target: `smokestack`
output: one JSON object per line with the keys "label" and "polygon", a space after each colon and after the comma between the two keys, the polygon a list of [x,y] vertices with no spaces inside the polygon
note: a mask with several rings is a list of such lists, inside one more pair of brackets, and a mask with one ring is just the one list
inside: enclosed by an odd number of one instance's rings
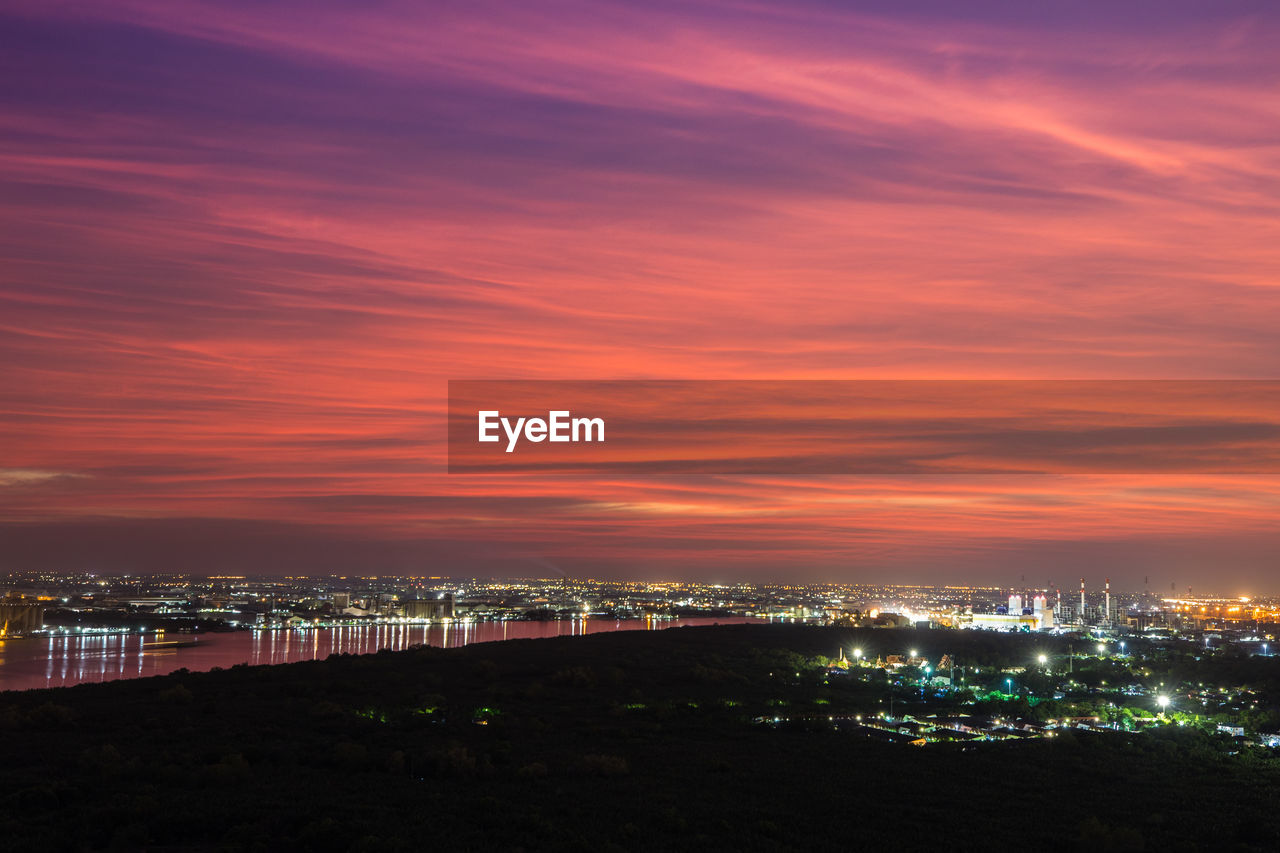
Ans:
{"label": "smokestack", "polygon": [[1106,578],[1105,587],[1105,599],[1104,620],[1108,625],[1111,621],[1111,610],[1110,587],[1110,582],[1109,578]]}
{"label": "smokestack", "polygon": [[1080,611],[1079,615],[1082,622],[1085,617],[1086,602],[1085,599],[1085,580],[1082,576],[1080,580]]}

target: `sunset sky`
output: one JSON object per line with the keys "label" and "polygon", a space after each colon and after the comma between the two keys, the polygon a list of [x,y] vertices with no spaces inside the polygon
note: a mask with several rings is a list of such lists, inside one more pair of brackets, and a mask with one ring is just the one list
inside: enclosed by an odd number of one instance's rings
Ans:
{"label": "sunset sky", "polygon": [[1074,586],[1080,574],[1135,589],[1280,593],[1280,475],[538,477],[446,474],[446,382],[451,379],[1278,379],[1280,359],[1280,11],[1271,3],[786,2],[399,3],[8,0],[0,23],[0,570],[421,573],[773,580],[955,581]]}

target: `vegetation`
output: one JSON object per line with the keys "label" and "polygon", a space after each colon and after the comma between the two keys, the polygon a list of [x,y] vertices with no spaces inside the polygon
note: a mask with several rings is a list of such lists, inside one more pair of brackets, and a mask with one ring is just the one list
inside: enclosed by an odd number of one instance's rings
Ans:
{"label": "vegetation", "polygon": [[[922,848],[993,849],[1030,845],[1047,850],[1273,850],[1280,844],[1280,816],[1271,806],[1280,766],[1266,749],[1240,749],[1203,725],[1165,726],[1140,733],[1067,732],[1053,739],[908,747],[859,739],[820,724],[774,728],[754,722],[761,716],[876,714],[890,701],[888,677],[870,669],[867,680],[829,674],[828,663],[856,646],[870,659],[914,647],[935,661],[946,652],[990,682],[995,671],[1061,652],[1037,637],[759,625],[613,633],[379,654],[0,695],[0,725],[7,747],[0,807],[6,818],[5,845],[30,849],[276,850],[559,849],[569,850]],[[1089,694],[1057,700],[1021,692],[1015,699],[995,685],[981,701],[1010,714],[1051,702],[1112,704]],[[898,713],[948,711],[955,698],[898,686]],[[1271,661],[1220,661],[1253,683],[1266,706],[1276,669]],[[1150,665],[1209,679],[1217,667],[1152,652]]]}

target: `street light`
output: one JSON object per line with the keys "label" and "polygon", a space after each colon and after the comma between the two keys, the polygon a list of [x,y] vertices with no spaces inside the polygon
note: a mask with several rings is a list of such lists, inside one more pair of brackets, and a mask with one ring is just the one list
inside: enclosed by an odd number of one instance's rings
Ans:
{"label": "street light", "polygon": [[1040,654],[1038,657],[1038,661],[1042,666],[1048,663],[1048,657],[1044,654]]}
{"label": "street light", "polygon": [[1097,650],[1100,655],[1105,652],[1105,644],[1099,643],[1097,646]]}
{"label": "street light", "polygon": [[917,650],[915,649],[911,649],[910,652],[910,657],[914,659],[915,658],[917,657]]}
{"label": "street light", "polygon": [[856,661],[860,664],[860,661],[862,657],[863,651],[859,648],[855,648],[853,653]]}
{"label": "street light", "polygon": [[1011,678],[1006,678],[1006,685],[1007,689],[1006,692],[1008,695],[1012,695],[1011,682]]}
{"label": "street light", "polygon": [[1119,645],[1122,656],[1125,652],[1126,644],[1124,641],[1120,641]]}
{"label": "street light", "polygon": [[1157,704],[1160,706],[1161,714],[1163,716],[1170,702],[1169,697],[1161,694],[1157,699]]}

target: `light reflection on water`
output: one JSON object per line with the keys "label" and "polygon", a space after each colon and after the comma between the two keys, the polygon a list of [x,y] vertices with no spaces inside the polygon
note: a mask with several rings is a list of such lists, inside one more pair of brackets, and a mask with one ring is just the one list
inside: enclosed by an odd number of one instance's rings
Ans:
{"label": "light reflection on water", "polygon": [[[301,630],[244,631],[196,635],[82,634],[0,641],[0,690],[21,690],[165,674],[181,668],[197,671],[240,664],[263,665],[324,658],[337,653],[364,654],[384,649],[401,650],[418,645],[456,647],[478,642],[590,634],[618,630],[653,630],[690,625],[728,624],[761,621],[750,617],[700,617],[681,619],[631,619],[579,618],[555,621],[454,621],[432,624],[384,624]],[[159,643],[188,643],[193,645],[164,646]]]}

